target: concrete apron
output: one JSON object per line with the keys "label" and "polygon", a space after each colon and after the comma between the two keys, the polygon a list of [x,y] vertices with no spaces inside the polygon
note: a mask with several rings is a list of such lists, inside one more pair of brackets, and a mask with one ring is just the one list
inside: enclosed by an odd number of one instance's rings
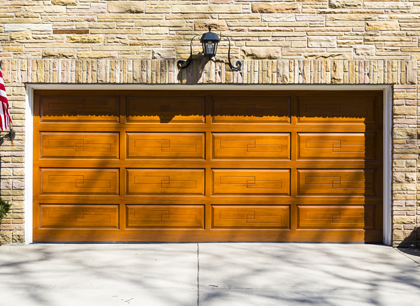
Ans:
{"label": "concrete apron", "polygon": [[420,299],[420,251],[403,251],[384,246],[353,244],[231,243],[212,243],[192,244],[89,244],[4,246],[0,247],[0,304],[25,306],[34,305],[52,306],[115,305],[294,305],[391,305],[418,306]]}

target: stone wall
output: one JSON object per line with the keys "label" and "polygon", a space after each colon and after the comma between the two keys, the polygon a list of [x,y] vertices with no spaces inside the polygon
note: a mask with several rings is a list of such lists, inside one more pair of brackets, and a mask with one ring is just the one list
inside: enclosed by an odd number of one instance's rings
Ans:
{"label": "stone wall", "polygon": [[[418,38],[420,34],[420,2],[412,1],[321,0],[277,1],[262,0],[146,1],[47,0],[43,1],[0,1],[0,54],[15,128],[18,133],[14,142],[5,141],[0,147],[1,161],[1,196],[13,202],[12,214],[0,224],[0,243],[23,242],[24,150],[25,83],[100,83],[185,84],[208,83],[261,84],[393,84],[393,246],[420,246],[420,187],[418,131],[418,61],[420,54]],[[227,57],[228,43],[225,38],[220,44],[216,61],[197,61],[187,70],[178,72],[175,58],[188,58],[190,41],[195,34],[194,54],[202,50],[197,39],[207,28],[211,24],[216,32],[232,40],[232,57],[242,60],[242,71],[232,72],[222,62]]]}

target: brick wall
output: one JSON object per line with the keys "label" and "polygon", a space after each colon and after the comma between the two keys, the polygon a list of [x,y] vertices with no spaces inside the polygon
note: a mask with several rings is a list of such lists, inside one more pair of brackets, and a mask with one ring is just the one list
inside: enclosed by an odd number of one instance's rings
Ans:
{"label": "brick wall", "polygon": [[[6,142],[1,145],[1,195],[13,202],[13,211],[0,227],[0,242],[23,242],[24,141],[25,83],[187,83],[313,84],[394,84],[393,127],[393,199],[394,245],[420,245],[420,204],[420,194],[417,190],[419,150],[417,138],[418,128],[418,109],[417,62],[420,52],[418,38],[420,34],[420,2],[342,0],[316,1],[253,1],[217,0],[195,1],[131,1],[54,0],[50,1],[0,1],[0,57],[3,63],[14,124],[18,134],[14,143]],[[189,70],[178,73],[174,59],[188,57],[190,40],[194,35],[201,35],[211,24],[216,32],[232,39],[232,57],[241,59],[244,65],[241,71],[233,73],[220,62],[196,62]],[[227,55],[228,45],[225,39],[219,46],[218,59],[224,59]],[[201,48],[198,39],[194,44],[194,53],[200,52]]]}

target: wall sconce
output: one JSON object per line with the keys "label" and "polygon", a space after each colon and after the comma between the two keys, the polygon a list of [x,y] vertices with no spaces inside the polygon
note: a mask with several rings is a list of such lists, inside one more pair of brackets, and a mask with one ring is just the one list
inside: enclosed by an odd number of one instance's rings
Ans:
{"label": "wall sconce", "polygon": [[[211,26],[209,26],[209,32],[203,34],[200,40],[202,44],[204,57],[211,58],[216,56],[218,44],[220,40],[219,36],[215,33],[211,32]],[[193,41],[196,36],[194,36],[191,41],[190,48],[190,57],[185,61],[180,59],[177,63],[177,67],[180,69],[184,69],[188,67],[191,63],[193,59],[192,56],[192,45]],[[227,63],[232,70],[239,70],[242,65],[240,61],[237,61],[235,66],[232,65],[230,57],[230,39],[228,38],[229,42],[228,57],[228,63]]]}

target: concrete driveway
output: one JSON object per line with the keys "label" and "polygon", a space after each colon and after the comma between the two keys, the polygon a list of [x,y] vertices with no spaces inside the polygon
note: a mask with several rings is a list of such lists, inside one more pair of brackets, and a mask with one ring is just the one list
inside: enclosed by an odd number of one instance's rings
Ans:
{"label": "concrete driveway", "polygon": [[225,243],[192,244],[100,244],[5,246],[0,247],[0,305],[90,306],[127,305],[282,305],[341,305],[391,305],[420,306],[420,251],[398,250],[383,246],[354,244]]}

